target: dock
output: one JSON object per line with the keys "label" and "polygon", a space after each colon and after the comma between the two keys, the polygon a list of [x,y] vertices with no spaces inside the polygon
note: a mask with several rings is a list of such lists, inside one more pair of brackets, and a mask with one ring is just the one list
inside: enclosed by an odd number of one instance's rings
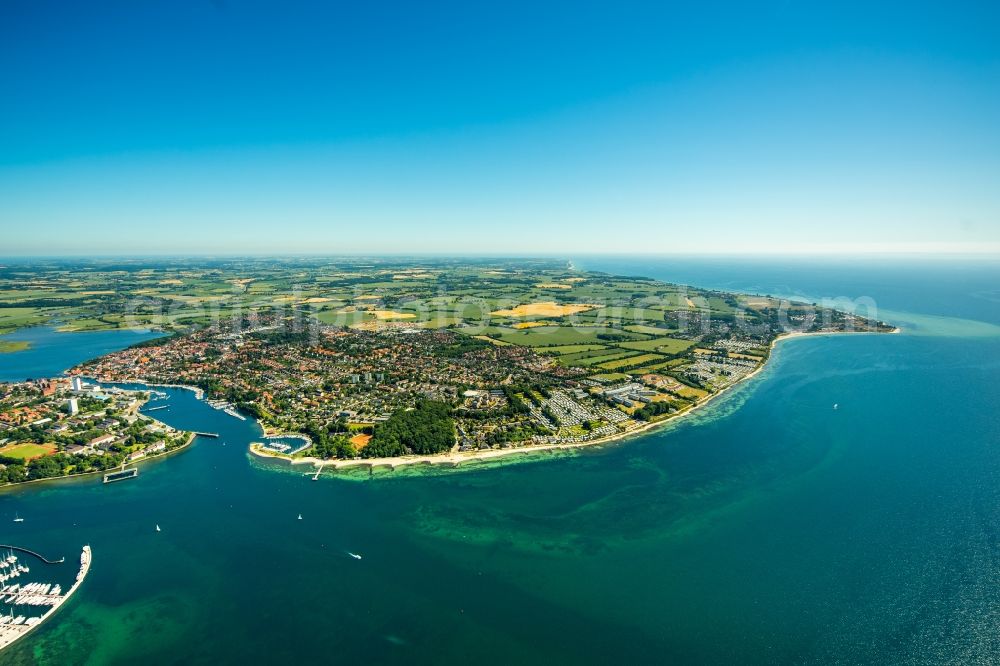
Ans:
{"label": "dock", "polygon": [[190,431],[194,434],[198,436],[212,438],[218,438],[220,434],[216,433],[203,432],[195,431]]}
{"label": "dock", "polygon": [[[22,590],[32,585],[38,586],[38,583],[27,583],[23,588],[19,585],[5,585],[0,590],[0,594],[17,597],[12,603],[11,616],[0,616],[0,651],[27,635],[55,613],[77,590],[89,572],[92,555],[91,547],[87,545],[82,548],[80,559],[80,567],[74,583],[65,594],[48,594],[48,585],[43,593]],[[31,607],[48,606],[48,610],[39,616],[26,617],[23,615],[13,616],[14,605],[21,607],[26,606]],[[11,549],[31,553],[27,549],[11,546],[4,546]],[[12,558],[6,561],[16,563]]]}
{"label": "dock", "polygon": [[104,484],[135,478],[138,476],[138,468],[131,468],[129,469],[123,469],[119,471],[104,474],[103,481]]}

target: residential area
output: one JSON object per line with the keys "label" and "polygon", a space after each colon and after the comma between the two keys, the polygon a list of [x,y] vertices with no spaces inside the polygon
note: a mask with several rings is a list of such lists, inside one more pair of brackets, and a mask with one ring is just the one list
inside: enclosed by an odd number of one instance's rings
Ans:
{"label": "residential area", "polygon": [[12,483],[109,470],[126,463],[161,454],[180,447],[190,441],[191,434],[176,430],[139,412],[139,407],[149,399],[149,393],[101,387],[84,382],[79,378],[60,378],[17,383],[0,383],[0,481]]}

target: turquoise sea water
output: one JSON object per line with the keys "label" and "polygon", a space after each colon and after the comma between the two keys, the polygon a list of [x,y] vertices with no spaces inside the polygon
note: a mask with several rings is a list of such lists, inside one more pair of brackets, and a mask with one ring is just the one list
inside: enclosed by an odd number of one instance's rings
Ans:
{"label": "turquoise sea water", "polygon": [[219,440],[200,439],[184,453],[145,465],[138,480],[105,487],[90,478],[0,493],[0,539],[73,559],[84,542],[94,546],[93,571],[79,593],[49,624],[2,656],[5,663],[402,663],[988,663],[1000,653],[1000,313],[995,300],[1000,279],[997,266],[878,269],[853,264],[848,283],[834,267],[608,260],[583,266],[734,289],[821,296],[872,296],[881,308],[909,321],[910,333],[795,339],[780,344],[767,370],[708,408],[653,434],[600,449],[461,472],[311,480],[301,472],[270,469],[249,459],[245,445],[258,435],[255,426],[209,408],[184,390],[169,391],[171,408],[153,414],[175,426],[221,433]]}

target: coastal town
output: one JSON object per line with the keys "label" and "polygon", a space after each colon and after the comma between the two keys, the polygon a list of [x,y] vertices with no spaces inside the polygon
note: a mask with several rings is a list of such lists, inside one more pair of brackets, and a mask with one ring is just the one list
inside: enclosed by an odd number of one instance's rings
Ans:
{"label": "coastal town", "polygon": [[[432,294],[426,284],[429,279],[453,285],[468,274],[466,267],[384,268],[352,275],[354,293],[298,297],[298,307],[268,307],[107,355],[73,368],[72,376],[110,382],[186,385],[200,389],[211,402],[259,419],[267,436],[300,435],[309,445],[295,449],[267,438],[253,448],[260,454],[321,460],[365,461],[418,455],[459,454],[593,443],[618,437],[689,411],[762,368],[776,339],[787,333],[888,332],[892,327],[855,315],[813,305],[684,288],[659,282],[558,269],[479,267],[474,275],[489,286],[455,295],[440,287]],[[471,296],[486,304],[474,318],[459,316]],[[337,303],[316,313],[312,308],[316,301]]]}
{"label": "coastal town", "polygon": [[[305,259],[297,261],[207,261],[201,264],[153,264],[104,271],[99,263],[72,278],[43,266],[34,271],[30,292],[10,291],[3,297],[8,326],[38,326],[55,317],[66,331],[152,326],[169,334],[83,363],[61,378],[0,384],[0,480],[15,482],[105,470],[177,449],[190,437],[138,412],[150,393],[99,388],[116,382],[194,386],[211,404],[239,418],[255,417],[265,429],[256,453],[311,460],[366,461],[446,454],[465,456],[542,447],[583,445],[620,437],[692,410],[759,370],[768,360],[774,341],[789,333],[889,332],[895,329],[868,316],[825,305],[675,285],[655,280],[577,270],[571,263],[544,260],[476,261],[374,260],[370,262]],[[306,446],[293,447],[279,437],[297,435]],[[10,285],[24,277],[11,274]]]}
{"label": "coastal town", "polygon": [[76,378],[57,378],[13,383],[0,383],[0,479],[8,484],[106,471],[180,448],[190,441],[193,434],[179,431],[138,411],[150,399],[150,392],[101,387]]}

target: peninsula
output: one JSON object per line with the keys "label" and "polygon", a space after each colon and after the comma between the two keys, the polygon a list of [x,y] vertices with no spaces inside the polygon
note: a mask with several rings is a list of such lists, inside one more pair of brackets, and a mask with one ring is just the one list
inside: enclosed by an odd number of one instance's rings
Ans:
{"label": "peninsula", "polygon": [[563,263],[535,261],[427,262],[316,262],[258,266],[259,271],[221,264],[143,278],[140,297],[208,306],[199,322],[131,308],[144,325],[167,322],[176,335],[148,342],[80,365],[70,373],[115,382],[188,385],[202,389],[209,400],[259,419],[267,436],[299,434],[308,444],[294,452],[268,438],[252,447],[255,453],[336,466],[491,457],[511,452],[590,444],[620,437],[687,412],[764,367],[775,340],[790,333],[891,332],[895,327],[861,316],[812,304],[675,285],[648,279],[579,271]]}

